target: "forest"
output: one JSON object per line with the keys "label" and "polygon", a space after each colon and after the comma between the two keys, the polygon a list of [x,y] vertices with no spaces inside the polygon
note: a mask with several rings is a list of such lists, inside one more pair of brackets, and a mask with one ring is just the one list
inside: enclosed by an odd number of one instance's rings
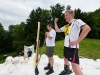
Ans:
{"label": "forest", "polygon": [[[48,22],[49,23],[55,24],[54,23],[53,21],[55,17],[59,18],[58,25],[59,27],[63,27],[62,26],[67,24],[64,18],[64,11],[71,9],[71,6],[69,5],[66,7],[62,5],[58,4],[55,5],[51,6],[50,5],[50,10],[44,9],[43,9],[40,7],[36,8],[38,9],[33,9],[30,13],[28,19],[27,17],[26,22],[21,22],[20,24],[12,25],[14,24],[10,25],[9,26],[8,30],[5,30],[2,24],[0,22],[0,54],[3,53],[18,52],[24,49],[24,45],[29,46],[34,44],[35,46],[36,44],[37,32],[38,24],[39,21],[41,26],[40,31],[40,46],[42,46],[45,36],[44,34],[48,31],[46,26],[47,26]],[[86,38],[95,39],[99,39],[100,41],[100,8],[95,10],[96,11],[90,12],[84,12],[80,9],[79,8],[74,10],[75,14],[75,18],[77,19],[81,19],[91,27],[91,31],[90,32],[87,36]],[[56,40],[56,41],[64,39],[64,33],[57,33]]]}

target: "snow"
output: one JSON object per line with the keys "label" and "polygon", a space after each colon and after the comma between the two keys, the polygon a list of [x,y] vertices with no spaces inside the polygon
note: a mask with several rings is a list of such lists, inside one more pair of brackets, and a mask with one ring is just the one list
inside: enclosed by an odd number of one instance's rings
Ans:
{"label": "snow", "polygon": [[[0,75],[35,75],[34,70],[35,70],[34,67],[35,54],[33,54],[32,57],[28,58],[30,59],[26,58],[25,61],[23,57],[16,57],[14,58],[10,56],[8,57],[7,58],[5,62],[6,63],[0,64]],[[92,59],[82,58],[80,58],[80,66],[84,75],[100,75],[100,59],[97,59],[96,61]],[[63,59],[60,58],[56,55],[54,55],[54,67],[53,65],[54,69],[54,73],[49,75],[57,75],[63,70],[64,64],[62,63],[64,63]],[[44,53],[41,57],[41,59],[38,66],[39,71],[39,75],[45,75],[45,74],[47,71],[48,70],[44,70],[44,68],[47,64],[48,63],[48,59],[46,55]],[[71,74],[69,75],[76,75],[73,73]]]}

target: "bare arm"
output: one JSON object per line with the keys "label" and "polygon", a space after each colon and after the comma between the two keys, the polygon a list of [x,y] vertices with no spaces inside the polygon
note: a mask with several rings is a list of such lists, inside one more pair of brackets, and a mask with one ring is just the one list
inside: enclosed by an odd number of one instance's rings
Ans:
{"label": "bare arm", "polygon": [[70,42],[70,45],[74,45],[77,44],[85,38],[91,29],[88,25],[85,25],[81,27],[82,31],[79,37],[76,41]]}
{"label": "bare arm", "polygon": [[57,21],[58,23],[58,18],[55,18],[54,23],[56,32],[60,32],[62,31],[58,28]]}
{"label": "bare arm", "polygon": [[88,25],[85,25],[81,27],[82,31],[78,39],[76,40],[79,42],[85,38],[91,29]]}
{"label": "bare arm", "polygon": [[46,37],[48,37],[51,41],[52,38],[49,33],[50,32],[47,32],[45,33]]}

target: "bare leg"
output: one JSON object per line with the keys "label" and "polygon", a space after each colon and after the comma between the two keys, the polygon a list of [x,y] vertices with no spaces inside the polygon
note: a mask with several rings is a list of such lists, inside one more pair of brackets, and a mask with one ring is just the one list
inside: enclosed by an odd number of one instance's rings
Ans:
{"label": "bare leg", "polygon": [[73,70],[75,74],[76,75],[83,75],[83,74],[81,70],[79,65],[75,63],[71,63]]}
{"label": "bare leg", "polygon": [[68,58],[67,60],[64,56],[64,63],[65,65],[69,65],[69,63]]}
{"label": "bare leg", "polygon": [[49,62],[52,67],[54,63],[54,61],[53,57],[49,57]]}

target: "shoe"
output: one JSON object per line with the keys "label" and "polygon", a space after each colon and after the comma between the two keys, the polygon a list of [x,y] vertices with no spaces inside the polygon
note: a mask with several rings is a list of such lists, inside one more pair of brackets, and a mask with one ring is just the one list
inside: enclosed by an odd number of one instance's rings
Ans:
{"label": "shoe", "polygon": [[72,70],[69,70],[68,72],[64,70],[62,71],[61,72],[59,75],[68,75],[72,73]]}
{"label": "shoe", "polygon": [[45,75],[48,75],[54,73],[53,67],[50,67],[48,72],[45,73]]}
{"label": "shoe", "polygon": [[67,74],[71,74],[72,72],[72,70],[69,70]]}
{"label": "shoe", "polygon": [[48,70],[50,67],[50,63],[48,63],[48,64],[45,68],[44,66],[44,70]]}
{"label": "shoe", "polygon": [[68,73],[64,70],[62,71],[61,72],[59,75],[66,75]]}

